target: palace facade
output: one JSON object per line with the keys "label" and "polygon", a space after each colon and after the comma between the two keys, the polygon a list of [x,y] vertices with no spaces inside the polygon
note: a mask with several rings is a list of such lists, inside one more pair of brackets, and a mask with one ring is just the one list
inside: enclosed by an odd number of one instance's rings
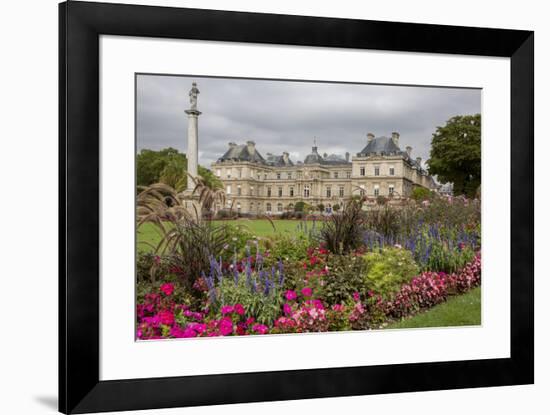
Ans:
{"label": "palace facade", "polygon": [[353,196],[366,196],[374,204],[379,195],[394,200],[406,199],[415,187],[422,187],[432,190],[436,189],[435,181],[422,166],[420,157],[413,159],[411,146],[407,146],[404,152],[399,147],[399,133],[395,132],[389,137],[376,137],[369,132],[364,148],[350,158],[349,152],[344,155],[320,154],[317,147],[313,145],[311,153],[302,161],[292,161],[286,151],[279,155],[268,153],[263,157],[252,140],[243,144],[229,143],[229,148],[211,167],[216,176],[222,181],[227,197],[227,206],[241,213],[277,215],[287,210],[293,210],[296,202],[301,201],[313,206],[323,205],[327,213],[331,213],[335,205],[342,207]]}

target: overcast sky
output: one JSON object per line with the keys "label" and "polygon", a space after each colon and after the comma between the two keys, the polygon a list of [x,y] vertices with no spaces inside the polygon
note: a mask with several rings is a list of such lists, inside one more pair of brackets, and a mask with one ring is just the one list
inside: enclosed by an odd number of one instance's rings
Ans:
{"label": "overcast sky", "polygon": [[407,145],[413,146],[413,157],[421,156],[424,162],[429,156],[430,142],[436,126],[443,125],[451,116],[481,113],[481,90],[399,86],[276,81],[172,76],[140,75],[137,82],[137,143],[138,151],[144,148],[157,150],[171,146],[185,153],[187,146],[187,116],[184,111],[189,107],[189,92],[192,82],[196,81],[199,90],[198,109],[203,113],[199,118],[199,164],[208,167],[227,150],[229,141],[242,144],[249,140],[256,141],[256,147],[264,157],[269,152],[276,154],[288,151],[293,161],[303,160],[310,152],[315,136],[319,153],[356,154],[366,145],[368,131],[378,136],[390,136],[393,130],[401,134],[399,145],[403,151]]}

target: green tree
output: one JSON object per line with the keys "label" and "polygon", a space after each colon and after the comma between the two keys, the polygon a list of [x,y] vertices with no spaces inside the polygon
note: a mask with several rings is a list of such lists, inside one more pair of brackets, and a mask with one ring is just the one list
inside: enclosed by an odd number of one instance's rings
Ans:
{"label": "green tree", "polygon": [[448,120],[444,126],[437,127],[432,139],[430,155],[428,162],[430,174],[437,175],[440,182],[453,182],[455,195],[464,194],[470,197],[474,197],[475,193],[481,182],[481,114],[474,115],[456,116]]}
{"label": "green tree", "polygon": [[187,162],[186,155],[181,153],[177,149],[171,148],[167,148],[159,151],[143,149],[138,153],[136,162],[137,166],[137,185],[144,186],[148,186],[152,184],[160,182],[162,175],[167,180],[169,180],[175,185],[174,178],[175,170],[180,169],[182,177],[187,168]]}
{"label": "green tree", "polygon": [[[187,167],[187,160],[186,155],[173,148],[168,148],[158,151],[143,149],[137,154],[137,186],[149,186],[156,183],[163,183],[179,191],[185,190],[188,184]],[[222,182],[208,169],[202,166],[198,166],[198,173],[203,179],[202,185],[206,186],[213,190],[222,189]]]}
{"label": "green tree", "polygon": [[220,179],[210,170],[204,167],[199,165],[198,168],[198,173],[202,178],[204,182],[204,184],[210,188],[210,189],[214,190],[223,188],[223,185]]}

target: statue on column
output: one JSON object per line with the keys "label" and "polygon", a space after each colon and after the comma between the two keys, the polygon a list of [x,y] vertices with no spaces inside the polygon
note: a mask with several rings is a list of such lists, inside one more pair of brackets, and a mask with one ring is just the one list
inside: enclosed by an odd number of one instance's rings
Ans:
{"label": "statue on column", "polygon": [[191,110],[197,110],[197,97],[200,92],[197,87],[197,86],[196,82],[192,82],[192,87],[189,93],[190,100]]}

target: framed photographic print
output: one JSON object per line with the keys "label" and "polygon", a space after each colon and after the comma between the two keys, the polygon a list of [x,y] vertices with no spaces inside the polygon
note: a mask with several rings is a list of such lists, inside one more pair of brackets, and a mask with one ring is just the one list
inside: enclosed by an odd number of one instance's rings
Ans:
{"label": "framed photographic print", "polygon": [[507,385],[534,382],[533,305],[533,32],[521,31],[80,2],[61,3],[60,7],[60,412],[78,413]]}

